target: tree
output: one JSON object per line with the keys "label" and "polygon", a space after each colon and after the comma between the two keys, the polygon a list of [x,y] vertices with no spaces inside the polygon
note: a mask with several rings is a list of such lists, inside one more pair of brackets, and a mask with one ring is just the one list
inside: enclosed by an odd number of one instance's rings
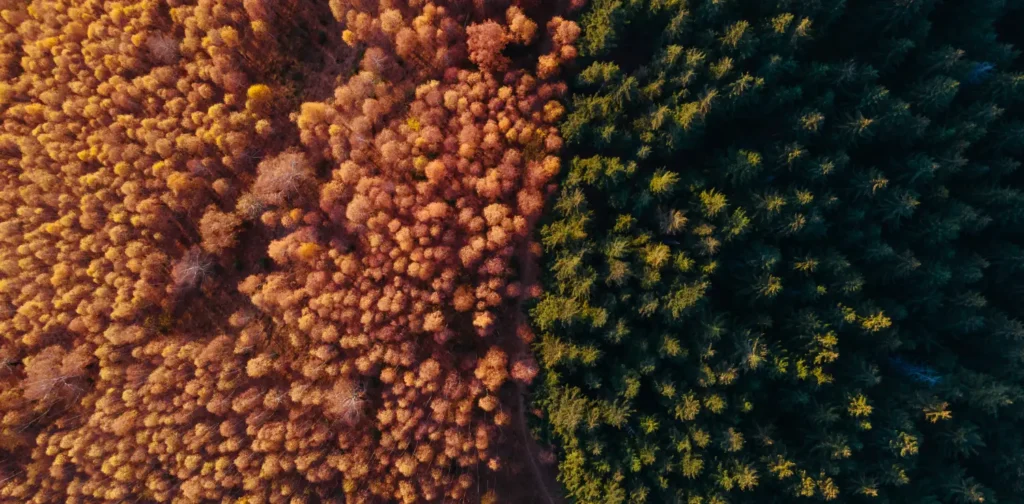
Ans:
{"label": "tree", "polygon": [[258,176],[251,189],[253,195],[266,205],[280,207],[308,193],[315,181],[309,162],[303,153],[297,152],[286,152],[275,157],[262,160],[257,167]]}
{"label": "tree", "polygon": [[237,240],[236,235],[242,220],[235,214],[222,212],[211,205],[206,211],[200,221],[199,228],[202,239],[202,248],[210,254],[218,255],[234,247]]}

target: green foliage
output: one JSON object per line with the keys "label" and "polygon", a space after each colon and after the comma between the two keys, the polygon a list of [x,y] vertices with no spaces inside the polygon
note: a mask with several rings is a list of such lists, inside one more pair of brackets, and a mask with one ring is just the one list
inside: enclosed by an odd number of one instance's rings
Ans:
{"label": "green foliage", "polygon": [[1024,205],[1019,157],[1024,153],[1024,63],[1010,45],[1024,10],[1002,1],[594,0],[582,16],[581,67],[563,130],[572,160],[541,234],[546,260],[545,294],[532,309],[544,381],[536,391],[547,422],[540,428],[559,449],[561,479],[572,501],[713,504],[812,502],[947,503],[1016,503],[1024,487],[1024,323],[1017,319],[1024,268]]}

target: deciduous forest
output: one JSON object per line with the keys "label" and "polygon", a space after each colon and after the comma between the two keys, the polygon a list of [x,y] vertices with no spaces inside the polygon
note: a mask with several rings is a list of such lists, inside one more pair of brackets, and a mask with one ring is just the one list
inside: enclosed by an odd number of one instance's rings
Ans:
{"label": "deciduous forest", "polygon": [[0,0],[0,503],[465,504],[764,504],[768,503],[1011,504],[1024,500],[1024,304],[1024,183],[1024,0]]}

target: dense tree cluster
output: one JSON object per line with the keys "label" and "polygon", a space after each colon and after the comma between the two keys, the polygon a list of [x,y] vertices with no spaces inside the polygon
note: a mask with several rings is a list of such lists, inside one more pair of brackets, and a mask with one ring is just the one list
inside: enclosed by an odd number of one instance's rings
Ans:
{"label": "dense tree cluster", "polygon": [[[547,33],[518,6],[480,10],[465,24],[470,12],[457,5],[333,1],[330,8],[346,28],[342,38],[362,54],[357,73],[336,89],[332,100],[304,103],[295,119],[308,157],[290,153],[262,166],[248,198],[263,209],[262,224],[282,230],[267,250],[277,269],[247,278],[239,287],[262,313],[273,318],[277,330],[291,332],[295,348],[310,349],[300,361],[277,364],[271,349],[250,360],[249,374],[302,385],[299,397],[313,409],[324,405],[350,425],[339,437],[338,465],[345,479],[346,494],[357,501],[385,497],[405,501],[463,498],[475,484],[470,470],[481,464],[495,472],[505,464],[496,448],[503,428],[510,428],[512,410],[500,400],[504,383],[531,381],[538,369],[518,331],[498,331],[511,303],[537,293],[537,286],[516,274],[523,261],[531,260],[529,236],[561,164],[557,156],[562,144],[556,125],[565,110],[559,102],[566,85],[551,80],[558,66],[574,58],[575,24],[555,16],[546,23]],[[556,60],[548,67],[524,65],[503,54],[508,45],[541,44]],[[329,166],[318,192],[302,189],[314,178],[313,164]]]}
{"label": "dense tree cluster", "polygon": [[518,277],[540,249],[528,239],[558,172],[564,85],[556,80],[559,68],[574,58],[578,28],[538,2],[434,2],[256,0],[0,1],[0,502],[465,502],[489,489],[497,472],[519,463],[500,450],[513,439],[521,388],[539,369],[528,353],[529,329],[511,314],[521,300],[538,294],[536,282]]}
{"label": "dense tree cluster", "polygon": [[571,83],[572,99],[562,131],[572,157],[543,231],[545,293],[533,308],[544,430],[559,447],[560,479],[575,502],[711,504],[769,502],[1010,503],[1024,495],[1024,327],[1020,318],[1024,201],[1020,168],[1024,76],[1019,51],[1005,42],[1019,27],[994,28],[1012,1],[757,1],[596,0],[581,17],[580,72]]}
{"label": "dense tree cluster", "polygon": [[[301,38],[259,36],[320,23],[315,10],[296,11],[280,5],[277,20],[249,18],[239,2],[16,2],[0,5],[4,61],[0,78],[2,166],[0,173],[0,362],[0,500],[15,502],[76,502],[135,499],[192,501],[241,489],[260,496],[295,494],[296,479],[259,482],[247,465],[263,462],[270,448],[254,449],[255,427],[247,434],[243,417],[228,419],[221,409],[241,382],[230,380],[244,364],[245,354],[223,359],[216,352],[231,348],[219,334],[236,334],[218,314],[245,297],[220,295],[224,287],[234,291],[230,264],[209,254],[234,245],[228,230],[236,223],[217,208],[232,208],[238,189],[250,183],[252,167],[263,152],[282,148],[271,134],[290,125],[275,105],[288,103],[252,92],[257,77],[291,69],[309,74],[312,66],[328,66],[335,55],[323,47],[324,60],[310,63],[255,56],[314,48]],[[325,8],[319,18],[331,19]]]}

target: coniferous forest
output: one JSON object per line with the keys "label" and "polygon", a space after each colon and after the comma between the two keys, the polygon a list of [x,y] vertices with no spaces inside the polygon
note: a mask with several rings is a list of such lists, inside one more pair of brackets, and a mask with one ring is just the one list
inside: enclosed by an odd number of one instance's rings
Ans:
{"label": "coniferous forest", "polygon": [[1024,304],[1024,35],[1024,0],[0,0],[0,504],[100,503],[367,504],[787,504],[791,503],[1008,504],[1024,502]]}

